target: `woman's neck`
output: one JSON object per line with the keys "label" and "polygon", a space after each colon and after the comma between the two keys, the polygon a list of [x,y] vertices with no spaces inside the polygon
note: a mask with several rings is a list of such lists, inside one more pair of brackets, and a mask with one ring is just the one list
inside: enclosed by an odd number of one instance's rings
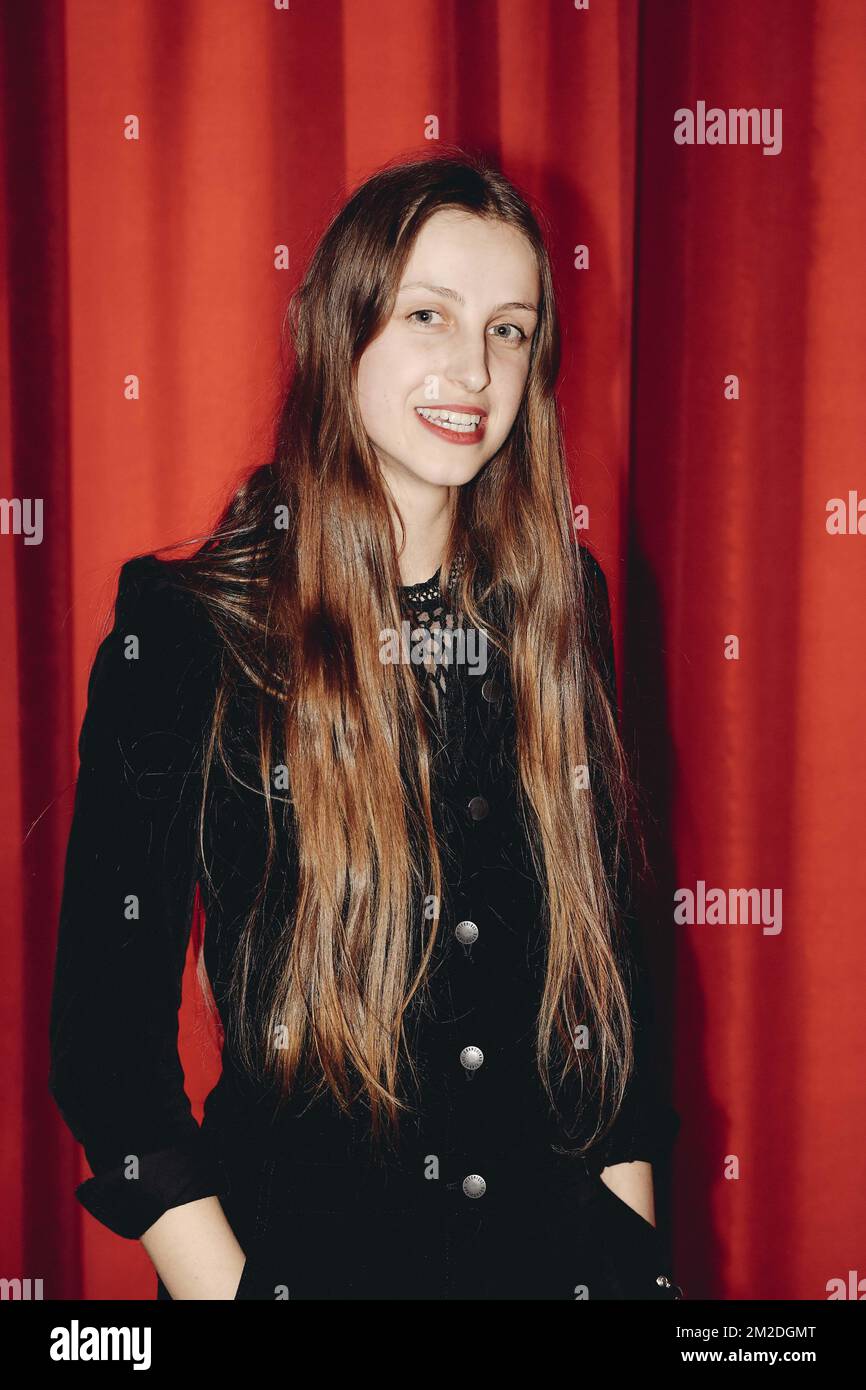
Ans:
{"label": "woman's neck", "polygon": [[415,489],[401,488],[396,499],[403,527],[392,510],[396,538],[403,536],[403,545],[398,556],[401,585],[410,585],[424,582],[432,577],[441,565],[451,525],[452,488],[426,488]]}
{"label": "woman's neck", "polygon": [[422,546],[410,553],[407,546],[399,557],[400,581],[402,585],[409,586],[425,582],[435,575],[441,565],[444,546],[444,539],[442,546],[433,548]]}

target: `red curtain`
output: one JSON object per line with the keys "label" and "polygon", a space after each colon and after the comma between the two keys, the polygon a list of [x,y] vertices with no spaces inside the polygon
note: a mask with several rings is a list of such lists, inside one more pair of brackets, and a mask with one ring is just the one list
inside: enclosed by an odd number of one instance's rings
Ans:
{"label": "red curtain", "polygon": [[[290,1],[170,0],[138,7],[99,0],[35,0],[3,10],[1,139],[7,209],[2,235],[2,498],[43,500],[42,543],[1,535],[3,664],[0,793],[3,799],[2,1084],[3,1272],[45,1279],[45,1296],[153,1298],[156,1277],[139,1243],[121,1241],[80,1210],[71,1193],[88,1170],[47,1093],[47,1018],[61,878],[88,671],[126,556],[202,530],[241,473],[266,456],[281,377],[279,339],[288,295],[329,215],[360,180],[385,161],[451,143],[488,154],[531,195],[547,220],[565,338],[561,391],[576,502],[588,505],[587,539],[609,575],[627,730],[654,820],[653,851],[662,909],[650,946],[675,1102],[683,1118],[671,1183],[677,1277],[691,1298],[826,1299],[828,1281],[858,1269],[864,1250],[862,1006],[866,742],[862,735],[866,534],[830,534],[827,502],[866,491],[861,445],[866,427],[862,157],[866,7],[846,0],[651,0],[549,0]],[[782,110],[782,149],[675,142],[675,111],[708,107]],[[675,922],[674,892],[712,888],[781,890],[783,928]],[[183,1056],[197,1112],[219,1069],[189,960],[182,1023]]]}

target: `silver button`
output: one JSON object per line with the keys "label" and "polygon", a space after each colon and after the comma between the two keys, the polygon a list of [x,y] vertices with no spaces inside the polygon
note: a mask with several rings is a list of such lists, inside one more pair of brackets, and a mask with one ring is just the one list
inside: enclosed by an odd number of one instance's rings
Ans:
{"label": "silver button", "polygon": [[468,804],[468,810],[473,820],[478,821],[487,816],[489,809],[486,799],[482,796],[474,796]]}
{"label": "silver button", "polygon": [[460,1054],[460,1060],[461,1064],[466,1070],[471,1072],[480,1068],[483,1063],[484,1058],[482,1050],[476,1046],[468,1046],[463,1048]]}
{"label": "silver button", "polygon": [[472,945],[478,938],[479,934],[479,930],[476,924],[472,921],[467,919],[458,923],[455,928],[455,934],[458,940],[464,945]]}
{"label": "silver button", "polygon": [[474,1199],[482,1197],[486,1190],[486,1182],[480,1175],[472,1174],[464,1178],[462,1185],[463,1191],[466,1196]]}
{"label": "silver button", "polygon": [[676,1290],[673,1296],[676,1299],[682,1299],[683,1293],[681,1286],[672,1282],[666,1275],[658,1275],[656,1281],[657,1284],[665,1288],[672,1288]]}
{"label": "silver button", "polygon": [[489,703],[498,702],[502,696],[502,691],[500,687],[494,679],[488,677],[484,682],[482,686],[482,697]]}

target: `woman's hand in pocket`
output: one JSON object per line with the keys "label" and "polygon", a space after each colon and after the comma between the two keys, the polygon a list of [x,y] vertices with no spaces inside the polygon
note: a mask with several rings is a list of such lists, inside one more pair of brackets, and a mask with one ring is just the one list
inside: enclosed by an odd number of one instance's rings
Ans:
{"label": "woman's hand in pocket", "polygon": [[601,1170],[600,1179],[614,1195],[629,1206],[649,1224],[655,1227],[654,1193],[652,1165],[646,1161],[635,1161],[615,1164]]}
{"label": "woman's hand in pocket", "polygon": [[209,1196],[166,1210],[140,1238],[172,1300],[235,1300],[247,1269],[245,1252],[240,1245],[217,1197]]}

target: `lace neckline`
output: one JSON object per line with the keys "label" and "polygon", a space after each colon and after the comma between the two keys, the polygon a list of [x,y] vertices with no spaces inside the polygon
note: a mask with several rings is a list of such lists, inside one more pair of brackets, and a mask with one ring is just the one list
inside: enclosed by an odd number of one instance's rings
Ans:
{"label": "lace neckline", "polygon": [[428,580],[399,587],[401,607],[410,620],[410,634],[413,642],[425,636],[435,640],[433,650],[428,649],[416,669],[424,690],[431,700],[434,714],[439,717],[442,711],[440,697],[447,689],[446,673],[448,660],[441,647],[437,652],[435,644],[443,629],[450,630],[462,626],[462,616],[455,608],[455,589],[463,567],[463,553],[456,557],[450,573],[448,589],[444,597],[440,590],[441,565]]}
{"label": "lace neckline", "polygon": [[[434,602],[441,599],[440,586],[441,564],[430,579],[407,585],[400,585],[400,593],[404,601],[411,605]],[[464,554],[461,550],[455,558],[450,571],[448,591],[450,597],[463,570],[464,564]]]}
{"label": "lace neckline", "polygon": [[441,565],[429,580],[400,586],[400,591],[406,600],[412,604],[430,602],[440,596],[439,585],[441,570]]}

